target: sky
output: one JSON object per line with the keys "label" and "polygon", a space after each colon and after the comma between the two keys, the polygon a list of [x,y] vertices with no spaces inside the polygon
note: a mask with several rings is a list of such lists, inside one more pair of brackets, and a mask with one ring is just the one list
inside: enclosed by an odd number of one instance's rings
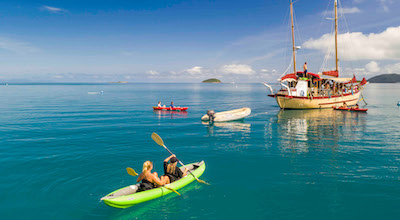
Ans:
{"label": "sky", "polygon": [[[95,0],[42,0],[1,0],[0,5],[0,82],[104,82],[117,81],[140,82],[200,82],[205,79],[215,77],[225,82],[274,82],[286,71],[293,71],[292,63],[289,0],[186,0],[128,0]],[[400,73],[400,0],[340,0],[339,5],[339,46],[340,76],[350,77],[354,74],[359,78],[388,73]],[[332,16],[334,1],[294,0],[296,45],[302,48],[296,52],[298,70],[302,70],[302,64],[307,60],[309,72],[317,72],[334,69],[333,51],[334,45]]]}

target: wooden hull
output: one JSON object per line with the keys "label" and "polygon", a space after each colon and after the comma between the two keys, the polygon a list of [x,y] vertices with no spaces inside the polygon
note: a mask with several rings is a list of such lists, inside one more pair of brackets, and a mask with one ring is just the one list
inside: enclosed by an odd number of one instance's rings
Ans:
{"label": "wooden hull", "polygon": [[329,108],[342,106],[345,101],[348,106],[351,106],[357,104],[361,91],[353,94],[347,94],[342,96],[324,97],[316,97],[312,98],[295,96],[281,95],[276,95],[275,97],[280,108],[285,109],[312,109]]}

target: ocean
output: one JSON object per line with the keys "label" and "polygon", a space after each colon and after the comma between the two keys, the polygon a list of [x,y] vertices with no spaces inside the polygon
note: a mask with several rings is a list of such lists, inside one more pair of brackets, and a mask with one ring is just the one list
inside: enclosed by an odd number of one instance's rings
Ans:
{"label": "ocean", "polygon": [[[396,105],[400,98],[399,84],[369,84],[363,93],[369,109],[367,113],[360,113],[325,110],[280,110],[274,99],[267,97],[268,89],[261,84],[147,84],[27,84],[0,86],[0,176],[0,212],[3,219],[383,219],[400,219],[400,184],[400,108]],[[135,183],[137,178],[127,175],[125,168],[130,167],[140,171],[144,160],[154,161],[154,172],[163,173],[162,162],[170,154],[150,138],[153,132],[158,133],[172,152],[184,163],[189,163],[204,160],[207,168],[201,178],[212,185],[206,185],[194,182],[179,191],[183,196],[173,194],[125,209],[112,208],[101,202],[100,198],[112,191]],[[243,121],[209,124],[200,122],[200,118],[209,109],[223,111],[249,106],[253,113]],[[189,106],[188,112],[158,112],[151,109],[159,101],[167,105],[174,100],[175,106]]]}

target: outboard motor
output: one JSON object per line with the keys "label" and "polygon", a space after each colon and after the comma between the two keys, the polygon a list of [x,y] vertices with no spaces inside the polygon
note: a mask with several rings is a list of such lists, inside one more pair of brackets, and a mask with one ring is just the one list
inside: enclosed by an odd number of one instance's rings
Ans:
{"label": "outboard motor", "polygon": [[207,114],[209,118],[210,121],[213,122],[215,117],[215,113],[214,110],[207,110]]}

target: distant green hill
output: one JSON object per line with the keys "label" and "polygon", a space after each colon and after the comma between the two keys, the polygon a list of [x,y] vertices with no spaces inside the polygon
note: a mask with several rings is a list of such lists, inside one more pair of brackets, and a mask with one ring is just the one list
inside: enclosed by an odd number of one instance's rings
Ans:
{"label": "distant green hill", "polygon": [[210,78],[212,79],[208,79],[201,82],[203,83],[223,83],[218,79],[214,78]]}
{"label": "distant green hill", "polygon": [[371,78],[366,81],[369,81],[371,83],[400,83],[400,74],[383,74]]}

